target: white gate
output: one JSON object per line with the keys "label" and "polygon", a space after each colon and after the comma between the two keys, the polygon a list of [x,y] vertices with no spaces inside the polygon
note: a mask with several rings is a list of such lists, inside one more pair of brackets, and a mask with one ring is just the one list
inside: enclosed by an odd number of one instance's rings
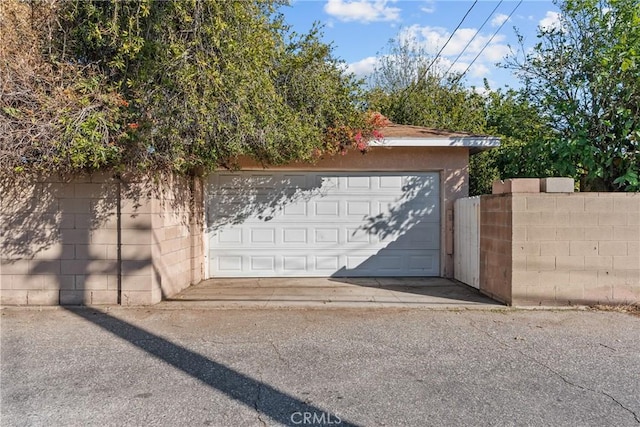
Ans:
{"label": "white gate", "polygon": [[480,196],[465,198],[456,200],[454,206],[454,278],[475,288],[479,288],[480,262]]}

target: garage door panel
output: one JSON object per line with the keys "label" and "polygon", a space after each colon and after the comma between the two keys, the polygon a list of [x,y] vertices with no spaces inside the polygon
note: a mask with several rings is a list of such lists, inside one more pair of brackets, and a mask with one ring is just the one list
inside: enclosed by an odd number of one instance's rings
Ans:
{"label": "garage door panel", "polygon": [[302,256],[292,255],[290,256],[283,256],[283,273],[285,274],[289,273],[300,274],[304,274],[308,269],[308,263],[307,256]]}
{"label": "garage door panel", "polygon": [[371,206],[373,202],[369,200],[355,200],[351,201],[346,201],[346,216],[356,216],[360,218],[371,215],[372,211],[372,206]]}
{"label": "garage door panel", "polygon": [[310,184],[308,175],[302,174],[283,174],[282,183],[286,184],[286,188],[303,189],[309,189],[313,184],[313,180]]}
{"label": "garage door panel", "polygon": [[339,276],[426,276],[439,274],[440,219],[438,174],[361,173],[311,172],[262,173],[220,173],[211,179],[207,191],[207,206],[209,242],[209,275],[218,277]]}
{"label": "garage door panel", "polygon": [[231,228],[227,229],[224,229],[214,235],[218,238],[214,240],[215,243],[230,244],[234,244],[239,245],[243,244],[243,230],[238,228]]}
{"label": "garage door panel", "polygon": [[275,228],[252,228],[250,231],[250,241],[251,245],[262,245],[267,244],[272,247],[276,242],[276,232]]}
{"label": "garage door panel", "polygon": [[346,239],[346,243],[371,243],[374,236],[366,231],[359,228],[352,228],[346,227],[345,229]]}
{"label": "garage door panel", "polygon": [[329,249],[334,248],[338,245],[347,249],[358,249],[365,247],[373,250],[390,249],[408,249],[419,247],[426,249],[438,249],[440,236],[437,225],[431,224],[424,224],[416,226],[405,233],[372,233],[359,227],[341,226],[303,227],[304,223],[293,226],[285,226],[281,225],[276,227],[254,226],[243,230],[238,228],[225,229],[213,234],[209,241],[211,246],[216,245],[232,248],[255,247],[271,247],[278,244],[283,248],[307,250],[311,244],[320,249]]}
{"label": "garage door panel", "polygon": [[273,275],[276,271],[276,256],[271,256],[260,255],[258,256],[250,256],[250,271],[257,273],[259,276],[260,274]]}
{"label": "garage door panel", "polygon": [[402,233],[378,234],[378,243],[382,244],[389,249],[409,249],[417,247],[425,249],[437,249],[439,246],[440,236],[438,224],[427,223],[413,226],[410,230]]}
{"label": "garage door panel", "polygon": [[396,190],[401,189],[405,181],[404,177],[400,176],[380,176],[379,181],[378,188],[382,190]]}
{"label": "garage door panel", "polygon": [[283,209],[282,218],[285,222],[289,217],[295,217],[296,219],[305,218],[308,213],[307,207],[307,203],[303,202],[296,202],[285,205]]}
{"label": "garage door panel", "polygon": [[408,257],[408,270],[410,273],[414,273],[418,275],[423,274],[423,273],[427,275],[432,271],[438,267],[438,261],[439,255],[436,253],[430,252],[432,253],[418,254],[413,254]]}
{"label": "garage door panel", "polygon": [[302,246],[306,246],[309,242],[308,233],[308,229],[304,228],[283,228],[282,231],[282,241],[283,245],[301,244]]}
{"label": "garage door panel", "polygon": [[[319,201],[313,201],[314,208],[312,212],[313,212],[315,217],[320,217],[325,220],[329,218],[333,218],[337,219],[339,217],[340,207],[340,202],[336,200],[321,200]],[[314,219],[312,216],[310,219]]]}
{"label": "garage door panel", "polygon": [[365,189],[369,190],[372,189],[372,177],[366,176],[350,176],[346,178],[346,184],[345,189],[350,190],[352,189],[357,191],[360,190]]}
{"label": "garage door panel", "polygon": [[329,191],[340,187],[340,178],[337,176],[332,176],[325,174],[309,174],[314,183],[313,188],[321,188],[327,191]]}
{"label": "garage door panel", "polygon": [[236,274],[241,274],[243,271],[243,259],[242,255],[239,254],[235,255],[220,255],[211,261],[216,265],[215,270],[221,273]]}
{"label": "garage door panel", "polygon": [[437,251],[418,251],[414,250],[400,251],[394,251],[384,250],[373,256],[368,255],[364,253],[358,254],[357,252],[346,256],[347,259],[344,267],[332,275],[336,277],[357,277],[376,276],[381,277],[414,275],[419,276],[426,276],[437,275],[437,263],[438,255]]}
{"label": "garage door panel", "polygon": [[375,220],[382,221],[400,221],[407,222],[410,220],[415,221],[440,223],[440,213],[438,200],[432,199],[428,199],[421,202],[404,203],[401,208],[397,208],[397,201],[385,199],[386,200],[377,200],[376,214],[371,219],[367,218],[371,223]]}
{"label": "garage door panel", "polygon": [[318,228],[314,228],[313,233],[315,239],[313,243],[320,245],[334,245],[339,243],[340,239],[340,232],[339,228],[335,227],[322,227]]}

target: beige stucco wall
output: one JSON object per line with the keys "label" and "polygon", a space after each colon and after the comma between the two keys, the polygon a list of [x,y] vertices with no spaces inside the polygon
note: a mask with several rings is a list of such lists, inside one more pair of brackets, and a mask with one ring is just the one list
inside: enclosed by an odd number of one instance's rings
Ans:
{"label": "beige stucco wall", "polygon": [[[441,215],[442,220],[441,229],[441,276],[446,277],[453,277],[453,203],[456,199],[468,196],[468,172],[469,152],[468,148],[460,147],[435,147],[431,148],[421,147],[374,147],[367,154],[351,151],[344,156],[338,155],[323,159],[312,165],[306,164],[292,164],[271,169],[304,170],[358,171],[382,171],[422,172],[431,171],[440,173]],[[257,169],[262,169],[261,165],[248,161],[241,161],[241,168],[246,170]]]}
{"label": "beige stucco wall", "polygon": [[[481,257],[481,291],[513,305],[552,305],[609,303],[624,304],[640,301],[640,193],[545,193],[535,194],[516,193],[482,196]],[[511,221],[511,226],[506,235],[504,229]]]}
{"label": "beige stucco wall", "polygon": [[97,174],[70,179],[50,178],[10,188],[2,188],[0,227],[0,295],[2,304],[48,305],[65,304],[149,304],[171,295],[202,278],[202,187],[198,182],[168,178],[145,184],[120,181],[107,175]]}

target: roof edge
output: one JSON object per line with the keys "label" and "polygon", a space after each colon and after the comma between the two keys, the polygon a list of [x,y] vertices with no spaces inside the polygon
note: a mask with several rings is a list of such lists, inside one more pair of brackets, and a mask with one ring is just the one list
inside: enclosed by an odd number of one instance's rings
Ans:
{"label": "roof edge", "polygon": [[432,138],[384,138],[381,140],[375,140],[368,143],[372,147],[461,147],[486,149],[493,148],[500,146],[500,137],[493,137],[469,136],[466,137]]}

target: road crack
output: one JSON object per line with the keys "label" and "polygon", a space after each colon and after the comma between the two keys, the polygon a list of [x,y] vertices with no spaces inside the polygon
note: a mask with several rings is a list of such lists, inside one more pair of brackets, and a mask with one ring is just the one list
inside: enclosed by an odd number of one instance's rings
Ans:
{"label": "road crack", "polygon": [[288,368],[290,368],[288,360],[287,360],[283,357],[281,353],[275,344],[271,341],[269,341],[269,342],[273,348],[279,360],[285,364]]}
{"label": "road crack", "polygon": [[267,426],[267,422],[263,418],[263,414],[261,410],[261,403],[263,399],[264,382],[263,382],[261,373],[259,373],[259,377],[258,388],[256,392],[256,397],[253,403],[253,407],[256,412],[258,420],[263,426]]}
{"label": "road crack", "polygon": [[604,391],[592,389],[588,387],[575,383],[571,381],[559,372],[542,362],[541,362],[534,358],[525,354],[525,353],[518,349],[512,348],[522,355],[555,375],[559,378],[565,383],[573,387],[586,391],[598,394],[604,395],[610,399],[623,409],[631,414],[634,418],[636,422],[640,424],[640,419],[637,413],[625,406],[613,396],[608,393]]}
{"label": "road crack", "polygon": [[527,359],[544,368],[559,378],[568,385],[582,390],[602,395],[607,397],[624,410],[630,413],[638,424],[640,424],[640,416],[631,409],[625,406],[613,396],[604,391],[592,389],[588,387],[572,382],[562,374],[534,357],[527,354],[520,349],[512,346],[486,331],[478,327],[474,323],[470,322],[471,327],[487,336],[504,348],[516,351],[517,352]]}

